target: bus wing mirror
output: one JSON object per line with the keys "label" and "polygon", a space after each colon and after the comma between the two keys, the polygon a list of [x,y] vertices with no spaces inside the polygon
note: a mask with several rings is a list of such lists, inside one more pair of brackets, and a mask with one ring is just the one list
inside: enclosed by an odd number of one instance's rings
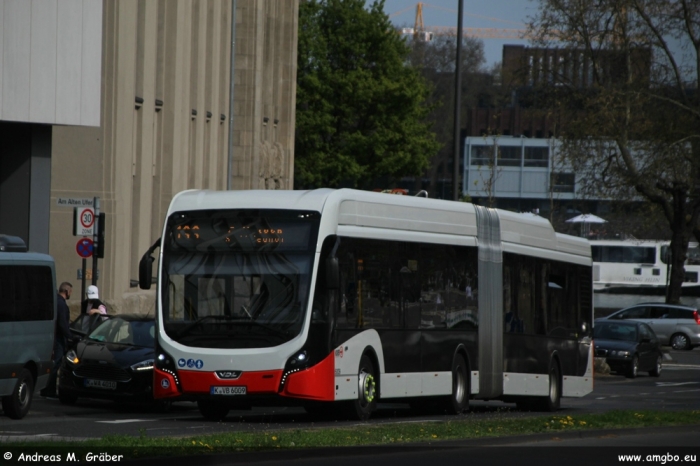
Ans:
{"label": "bus wing mirror", "polygon": [[335,258],[328,258],[326,261],[326,277],[325,275],[326,287],[329,289],[339,289],[339,264],[338,259],[334,257]]}
{"label": "bus wing mirror", "polygon": [[155,259],[151,255],[160,244],[160,237],[144,254],[141,259],[139,263],[139,287],[142,289],[150,289],[153,280],[152,271],[152,265]]}
{"label": "bus wing mirror", "polygon": [[152,265],[154,261],[153,257],[147,253],[141,258],[139,265],[139,287],[142,289],[150,289],[152,281]]}

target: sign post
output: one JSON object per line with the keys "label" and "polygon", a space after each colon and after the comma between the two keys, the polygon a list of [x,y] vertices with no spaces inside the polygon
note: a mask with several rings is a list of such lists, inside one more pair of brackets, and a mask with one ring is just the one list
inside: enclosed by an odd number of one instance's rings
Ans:
{"label": "sign post", "polygon": [[[95,197],[93,202],[94,214],[93,241],[94,244],[98,244],[103,239],[99,237],[99,225],[97,225],[99,222],[100,205],[100,201],[99,197]],[[93,268],[92,279],[92,286],[97,284],[98,254],[93,254],[93,263],[92,270]]]}
{"label": "sign post", "polygon": [[76,246],[76,250],[79,256],[83,258],[82,265],[82,292],[84,296],[86,283],[87,267],[86,259],[92,256],[92,270],[91,285],[97,285],[98,257],[102,255],[104,250],[104,235],[99,233],[104,232],[104,225],[99,224],[105,222],[100,220],[104,218],[104,213],[100,218],[100,201],[99,197],[95,197],[92,201],[92,206],[85,206],[90,203],[87,199],[81,200],[83,207],[74,207],[74,218],[73,235],[82,237]]}
{"label": "sign post", "polygon": [[84,237],[79,239],[76,245],[76,251],[81,258],[82,256],[82,292],[81,299],[85,295],[86,285],[86,266],[87,268],[86,260],[88,257],[93,256],[93,252],[94,246],[93,241],[89,238]]}
{"label": "sign post", "polygon": [[74,225],[73,236],[91,236],[94,234],[96,217],[93,207],[76,207],[74,210]]}

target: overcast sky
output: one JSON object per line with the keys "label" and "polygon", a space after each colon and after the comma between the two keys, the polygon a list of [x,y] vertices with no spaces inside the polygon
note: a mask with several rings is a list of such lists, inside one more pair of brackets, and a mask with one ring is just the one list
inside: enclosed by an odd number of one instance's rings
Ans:
{"label": "overcast sky", "polygon": [[[524,29],[529,16],[536,16],[538,2],[527,0],[463,0],[464,10],[463,28]],[[432,0],[428,2],[423,2],[423,18],[424,26],[437,26],[456,27],[457,23],[458,0]],[[395,25],[412,27],[415,23],[416,7],[417,2],[406,0],[385,0],[385,11]],[[502,49],[504,44],[516,44],[529,45],[526,40],[501,39],[489,38],[483,39],[486,58],[486,67],[502,60]]]}

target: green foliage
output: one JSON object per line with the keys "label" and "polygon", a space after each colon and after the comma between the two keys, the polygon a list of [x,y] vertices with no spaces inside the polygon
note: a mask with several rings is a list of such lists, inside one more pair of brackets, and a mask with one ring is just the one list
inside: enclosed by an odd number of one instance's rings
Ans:
{"label": "green foliage", "polygon": [[85,441],[22,441],[12,442],[12,449],[6,444],[7,450],[20,450],[27,447],[69,448],[79,457],[89,451],[109,451],[116,449],[125,454],[126,459],[160,456],[202,455],[227,452],[266,451],[286,449],[427,443],[432,444],[447,440],[460,440],[524,435],[542,433],[560,434],[565,432],[601,429],[638,428],[678,425],[697,425],[700,421],[700,411],[695,410],[675,411],[643,411],[623,410],[592,414],[580,414],[575,416],[556,414],[544,416],[536,414],[514,417],[508,416],[508,408],[488,418],[481,415],[469,415],[457,417],[444,422],[384,423],[332,428],[324,427],[300,429],[248,430],[191,437],[136,437],[121,435]]}
{"label": "green foliage", "polygon": [[430,108],[425,102],[429,94],[429,88],[418,72],[407,64],[408,48],[401,37],[396,33],[383,9],[383,1],[375,2],[367,9],[363,0],[309,0],[300,3],[299,18],[296,131],[295,140],[295,188],[348,186],[368,188],[372,180],[381,177],[395,178],[422,173],[439,147],[427,121]]}
{"label": "green foliage", "polygon": [[[561,60],[572,62],[559,68],[549,65],[547,80],[540,80],[547,88],[534,93],[559,119],[562,150],[583,184],[582,194],[617,200],[644,200],[655,205],[664,216],[671,234],[671,273],[666,302],[678,302],[684,277],[683,266],[691,236],[700,239],[700,192],[697,181],[700,177],[700,101],[697,90],[699,73],[700,43],[697,39],[697,25],[700,21],[700,3],[694,0],[620,0],[612,2],[593,0],[539,0],[539,13],[530,26],[542,46],[547,46],[549,38],[557,38],[561,47],[571,52]],[[551,82],[557,83],[557,88],[552,90]]]}

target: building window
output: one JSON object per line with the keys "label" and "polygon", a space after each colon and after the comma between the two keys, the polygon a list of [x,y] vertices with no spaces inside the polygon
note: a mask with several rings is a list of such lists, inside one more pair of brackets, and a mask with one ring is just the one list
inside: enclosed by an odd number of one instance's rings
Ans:
{"label": "building window", "polygon": [[568,192],[573,193],[575,189],[575,175],[572,173],[552,173],[550,181],[551,191],[554,192]]}
{"label": "building window", "polygon": [[488,166],[493,164],[493,147],[484,145],[474,146],[474,144],[471,148],[471,166]]}
{"label": "building window", "polygon": [[549,147],[525,147],[524,167],[548,167],[549,161]]}
{"label": "building window", "polygon": [[521,146],[499,146],[498,149],[498,166],[508,166],[521,167]]}

